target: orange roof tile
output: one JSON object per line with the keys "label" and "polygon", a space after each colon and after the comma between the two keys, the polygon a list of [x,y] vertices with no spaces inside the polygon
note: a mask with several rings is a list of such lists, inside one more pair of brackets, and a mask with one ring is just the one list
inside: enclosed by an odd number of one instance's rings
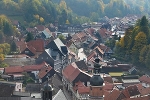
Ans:
{"label": "orange roof tile", "polygon": [[38,75],[40,77],[38,78],[43,78],[51,69],[52,71],[52,67],[50,66],[45,66],[47,67],[43,67],[40,71]]}
{"label": "orange roof tile", "polygon": [[108,91],[112,91],[114,87],[114,84],[106,82],[105,83],[104,90]]}
{"label": "orange roof tile", "polygon": [[44,50],[44,41],[42,39],[38,39],[36,40],[32,40],[27,43],[28,46],[31,46],[35,48],[36,52],[43,52]]}
{"label": "orange roof tile", "polygon": [[106,77],[102,77],[104,78],[104,81],[111,83],[113,83],[112,77],[110,76]]}
{"label": "orange roof tile", "polygon": [[90,88],[85,86],[81,87],[78,87],[78,93],[81,94],[89,94]]}
{"label": "orange roof tile", "polygon": [[7,74],[20,73],[24,72],[24,71],[21,66],[16,66],[14,67],[7,67],[4,69],[4,73]]}
{"label": "orange roof tile", "polygon": [[150,85],[150,77],[146,75],[144,75],[138,79],[142,82],[149,83]]}
{"label": "orange roof tile", "polygon": [[104,100],[117,100],[117,99],[119,96],[121,92],[119,90],[113,89],[110,93],[109,95],[105,96]]}

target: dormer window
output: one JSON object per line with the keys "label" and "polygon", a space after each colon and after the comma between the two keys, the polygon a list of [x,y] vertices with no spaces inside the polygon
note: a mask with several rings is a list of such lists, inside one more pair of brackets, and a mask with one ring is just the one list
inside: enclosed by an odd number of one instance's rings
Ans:
{"label": "dormer window", "polygon": [[25,51],[26,54],[30,53],[28,52],[30,51]]}

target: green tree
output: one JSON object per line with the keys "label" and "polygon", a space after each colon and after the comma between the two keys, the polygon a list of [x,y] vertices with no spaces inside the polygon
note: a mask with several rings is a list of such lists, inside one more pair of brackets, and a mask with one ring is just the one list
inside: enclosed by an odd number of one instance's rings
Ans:
{"label": "green tree", "polygon": [[5,55],[10,53],[10,44],[6,43],[2,43],[4,44],[0,44],[0,48],[2,49],[2,54],[4,54]]}
{"label": "green tree", "polygon": [[144,32],[145,33],[147,37],[148,43],[150,43],[150,30],[148,25],[148,21],[146,17],[147,16],[143,16],[140,21],[140,31]]}
{"label": "green tree", "polygon": [[0,62],[1,64],[4,59],[4,54],[0,54]]}
{"label": "green tree", "polygon": [[150,49],[150,45],[145,45],[140,52],[139,60],[141,64],[141,65],[146,66],[145,64],[148,63],[146,61],[147,55]]}
{"label": "green tree", "polygon": [[145,58],[145,63],[146,67],[150,68],[150,50],[148,50],[147,53],[146,60]]}
{"label": "green tree", "polygon": [[28,31],[27,36],[25,41],[28,42],[34,39],[33,34],[29,32]]}
{"label": "green tree", "polygon": [[65,44],[66,42],[66,38],[65,40],[64,34],[63,36],[62,34],[57,37]]}
{"label": "green tree", "polygon": [[139,64],[139,60],[140,52],[145,45],[147,45],[147,41],[146,36],[143,32],[139,32],[137,36],[135,38],[135,43],[132,49],[132,60],[133,64]]}
{"label": "green tree", "polygon": [[61,24],[65,24],[67,19],[67,14],[66,10],[63,10],[61,13],[59,20],[60,25]]}
{"label": "green tree", "polygon": [[7,64],[3,62],[1,63],[0,64],[0,68],[3,68],[8,67],[8,64]]}
{"label": "green tree", "polygon": [[17,47],[15,42],[13,41],[10,45],[10,51],[12,52],[16,52],[17,51]]}
{"label": "green tree", "polygon": [[3,43],[4,39],[4,35],[2,31],[0,31],[0,43]]}

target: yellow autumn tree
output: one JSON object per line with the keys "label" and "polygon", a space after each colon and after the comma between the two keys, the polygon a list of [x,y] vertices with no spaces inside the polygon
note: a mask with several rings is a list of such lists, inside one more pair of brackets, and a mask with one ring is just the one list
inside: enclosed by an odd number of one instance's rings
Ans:
{"label": "yellow autumn tree", "polygon": [[0,54],[0,61],[1,63],[4,59],[4,54]]}
{"label": "yellow autumn tree", "polygon": [[43,23],[44,22],[44,18],[42,17],[40,17],[40,23]]}
{"label": "yellow autumn tree", "polygon": [[69,20],[66,20],[66,24],[70,24]]}
{"label": "yellow autumn tree", "polygon": [[40,16],[38,15],[34,15],[34,18],[37,20],[39,20]]}

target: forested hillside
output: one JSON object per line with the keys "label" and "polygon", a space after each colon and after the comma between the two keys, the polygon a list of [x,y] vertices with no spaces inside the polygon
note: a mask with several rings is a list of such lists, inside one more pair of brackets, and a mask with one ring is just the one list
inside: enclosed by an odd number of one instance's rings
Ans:
{"label": "forested hillside", "polygon": [[26,25],[30,24],[30,26],[33,26],[38,23],[42,23],[40,24],[58,21],[61,24],[65,24],[66,22],[73,23],[80,23],[94,21],[98,21],[98,19],[105,16],[112,17],[117,17],[115,16],[121,17],[130,14],[145,14],[150,12],[150,5],[149,7],[150,1],[148,0],[0,0],[0,14],[4,14],[8,16],[8,17],[12,19],[16,19],[21,21]]}
{"label": "forested hillside", "polygon": [[92,20],[97,21],[97,18],[105,16],[112,17],[120,16],[118,17],[124,16],[130,14],[145,14],[150,12],[149,6],[150,2],[149,0],[51,0],[54,2],[58,4],[62,1],[66,2],[67,6],[70,7],[71,10],[76,14],[81,16],[85,16],[90,18]]}
{"label": "forested hillside", "polygon": [[150,28],[148,20],[144,15],[137,23],[136,26],[132,27],[130,27],[130,28],[126,30],[125,35],[125,36],[120,39],[121,40],[116,43],[115,53],[116,57],[123,60],[124,61],[132,62],[134,64],[139,66],[148,67],[150,68]]}

